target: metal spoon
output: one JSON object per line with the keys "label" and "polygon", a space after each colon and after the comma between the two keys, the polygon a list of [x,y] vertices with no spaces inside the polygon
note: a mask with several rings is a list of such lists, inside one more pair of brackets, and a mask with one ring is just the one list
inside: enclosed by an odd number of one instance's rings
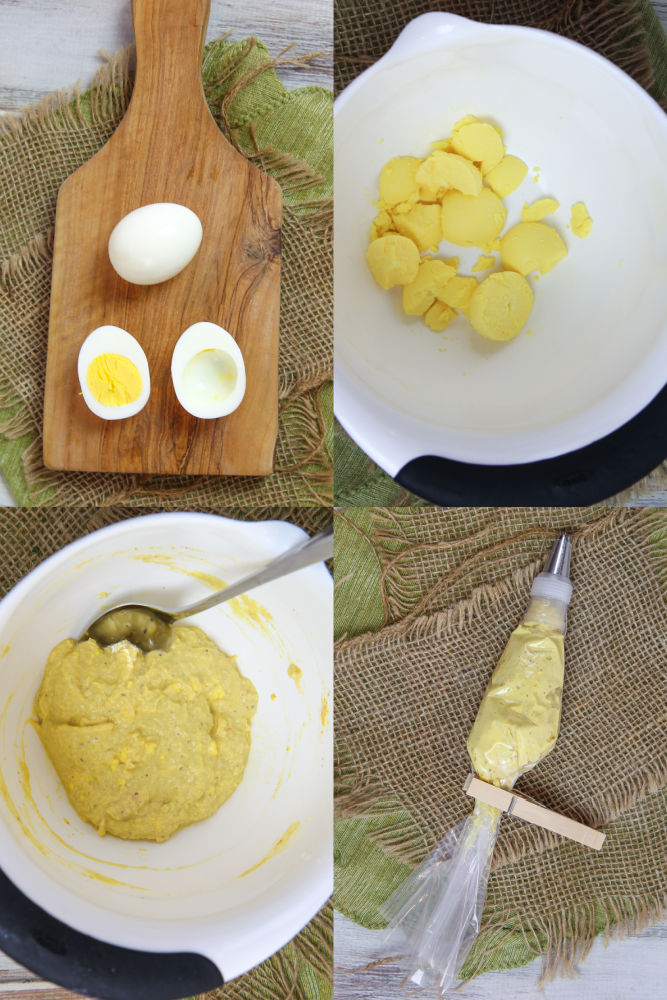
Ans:
{"label": "metal spoon", "polygon": [[333,526],[313,537],[300,542],[270,562],[266,566],[202,600],[179,611],[174,612],[148,606],[133,604],[119,605],[106,611],[89,625],[79,641],[92,638],[102,647],[127,639],[145,652],[157,649],[167,649],[171,643],[174,622],[198,613],[245,593],[251,589],[333,556]]}

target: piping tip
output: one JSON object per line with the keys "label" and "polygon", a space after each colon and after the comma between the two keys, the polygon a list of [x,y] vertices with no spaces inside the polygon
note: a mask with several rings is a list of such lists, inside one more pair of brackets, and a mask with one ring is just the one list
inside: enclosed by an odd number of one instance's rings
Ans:
{"label": "piping tip", "polygon": [[546,564],[542,572],[549,573],[562,578],[569,579],[572,547],[570,537],[564,532],[554,544]]}

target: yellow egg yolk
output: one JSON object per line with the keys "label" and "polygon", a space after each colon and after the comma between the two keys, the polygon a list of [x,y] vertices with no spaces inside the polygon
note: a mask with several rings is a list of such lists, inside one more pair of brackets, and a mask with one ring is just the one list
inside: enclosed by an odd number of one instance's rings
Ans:
{"label": "yellow egg yolk", "polygon": [[106,406],[122,406],[133,402],[139,397],[142,386],[141,376],[136,366],[127,358],[121,355],[113,353],[105,353],[96,357],[89,365],[86,378],[89,389],[98,402]]}

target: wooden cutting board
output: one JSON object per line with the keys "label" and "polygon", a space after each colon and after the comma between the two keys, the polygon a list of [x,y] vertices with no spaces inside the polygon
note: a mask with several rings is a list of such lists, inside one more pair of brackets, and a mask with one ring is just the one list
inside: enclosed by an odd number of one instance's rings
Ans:
{"label": "wooden cutting board", "polygon": [[[107,144],[62,184],[57,203],[45,395],[44,460],[49,468],[133,473],[267,475],[272,471],[277,425],[277,382],[280,264],[281,191],[276,182],[247,162],[221,134],[205,103],[201,79],[201,57],[211,0],[132,0],[138,63],[135,86],[128,112]],[[107,246],[112,228],[132,209],[155,202],[176,202],[194,210],[203,224],[203,239],[197,255],[179,275],[159,285],[137,286],[120,279],[109,262]],[[237,411],[216,421],[193,418],[178,403],[171,381],[171,354],[180,335],[193,323],[206,320],[219,324],[234,336],[244,356],[248,388]],[[141,413],[125,420],[105,421],[91,414],[82,398],[77,373],[78,348],[93,329],[106,324],[118,325],[136,337],[147,355],[151,377],[151,396]]]}

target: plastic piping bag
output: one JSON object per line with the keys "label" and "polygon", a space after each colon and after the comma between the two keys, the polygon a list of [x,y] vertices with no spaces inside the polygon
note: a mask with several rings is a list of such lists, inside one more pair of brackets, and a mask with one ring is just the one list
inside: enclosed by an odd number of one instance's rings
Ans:
{"label": "plastic piping bag", "polygon": [[[554,745],[558,730],[564,659],[562,641],[566,631],[567,609],[572,591],[569,576],[571,546],[568,536],[564,534],[554,546],[544,571],[532,583],[531,600],[521,625],[514,632],[488,686],[467,745],[479,778],[510,788],[516,779],[544,758]],[[480,928],[492,859],[502,812],[476,800],[472,814],[447,834],[437,847],[379,909],[389,922],[387,937],[400,937],[408,946],[408,981],[421,990],[430,986],[440,996],[454,985]]]}

